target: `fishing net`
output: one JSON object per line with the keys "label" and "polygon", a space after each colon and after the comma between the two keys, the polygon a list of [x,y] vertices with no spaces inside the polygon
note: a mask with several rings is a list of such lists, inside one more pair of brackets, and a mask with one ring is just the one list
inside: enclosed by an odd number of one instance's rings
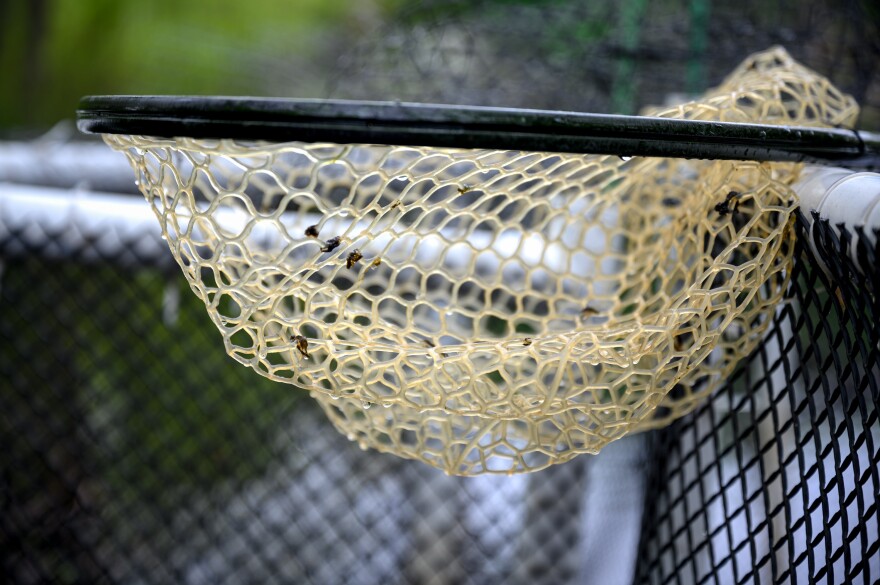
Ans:
{"label": "fishing net", "polygon": [[[790,279],[798,165],[741,161],[708,161],[355,144],[350,145],[105,135],[110,146],[126,153],[137,174],[140,188],[155,210],[172,253],[222,335],[228,354],[266,377],[308,390],[339,430],[360,445],[419,460],[457,475],[534,471],[599,449],[628,433],[665,425],[693,409],[723,382],[760,341]],[[721,85],[694,102],[647,113],[661,117],[806,126],[852,126],[858,113],[856,103],[778,48],[749,57]]]}

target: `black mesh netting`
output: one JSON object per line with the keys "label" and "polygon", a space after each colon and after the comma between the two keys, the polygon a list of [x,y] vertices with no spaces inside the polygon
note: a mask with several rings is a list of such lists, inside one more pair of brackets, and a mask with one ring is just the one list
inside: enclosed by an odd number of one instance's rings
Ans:
{"label": "black mesh netting", "polygon": [[361,449],[334,431],[304,394],[260,378],[225,356],[219,337],[156,235],[106,233],[97,238],[81,234],[72,223],[50,233],[33,226],[2,231],[0,297],[0,563],[9,582],[220,583],[265,582],[326,583],[553,583],[697,582],[876,583],[880,577],[878,522],[880,338],[876,234],[858,233],[860,245],[851,250],[851,234],[817,222],[809,245],[807,221],[800,218],[797,262],[790,292],[762,346],[710,402],[668,429],[615,442],[601,453],[525,476],[452,478],[424,465]]}
{"label": "black mesh netting", "polygon": [[[878,499],[880,492],[878,403],[880,382],[880,304],[876,295],[880,281],[875,233],[871,245],[859,227],[856,247],[848,230],[836,231],[826,222],[816,222],[811,230],[800,216],[798,254],[787,303],[780,308],[762,347],[741,367],[720,393],[690,416],[654,435],[638,567],[639,580],[647,582],[721,582],[876,583],[880,577],[880,549]],[[816,252],[806,243],[811,232]]]}

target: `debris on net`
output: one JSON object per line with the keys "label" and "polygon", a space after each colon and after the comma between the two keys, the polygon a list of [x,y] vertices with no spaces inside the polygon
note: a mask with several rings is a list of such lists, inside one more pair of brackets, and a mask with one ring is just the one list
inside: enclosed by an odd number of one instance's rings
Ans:
{"label": "debris on net", "polygon": [[[530,472],[592,452],[627,434],[667,424],[691,410],[720,385],[757,345],[787,285],[792,261],[795,164],[689,160],[417,147],[266,142],[104,135],[111,147],[126,152],[178,263],[222,335],[228,354],[266,377],[310,391],[338,430],[363,446],[422,461],[455,475]],[[777,47],[750,57],[719,86],[693,102],[648,114],[672,118],[812,126],[852,126],[858,111],[855,102]]]}

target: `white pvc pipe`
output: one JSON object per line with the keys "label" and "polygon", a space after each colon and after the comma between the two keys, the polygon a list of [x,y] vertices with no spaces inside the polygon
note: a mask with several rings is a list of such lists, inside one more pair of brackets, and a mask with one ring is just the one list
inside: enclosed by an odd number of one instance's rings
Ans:
{"label": "white pvc pipe", "polygon": [[[5,230],[24,227],[36,228],[33,233],[34,238],[44,238],[43,230],[70,232],[70,247],[75,249],[77,237],[98,238],[105,253],[115,254],[126,236],[136,236],[159,243],[160,230],[155,214],[142,197],[113,194],[101,194],[85,189],[62,189],[4,183],[0,182],[0,237]],[[821,218],[828,219],[833,226],[845,224],[856,242],[859,236],[854,230],[854,226],[864,226],[867,232],[880,228],[880,173],[856,172],[838,168],[808,167],[794,188],[800,199],[801,206],[808,218],[811,210],[817,210]],[[319,216],[301,215],[286,223],[299,230],[318,221]],[[524,261],[529,261],[532,254],[547,255],[539,241],[524,247]],[[219,220],[230,228],[243,220],[235,211],[227,210]],[[507,250],[516,244],[500,238],[494,246]],[[439,242],[425,242],[424,252],[439,252],[431,246],[439,246]],[[345,225],[326,225],[329,233],[339,233]],[[150,252],[167,254],[167,247],[162,243]],[[257,229],[252,235],[258,240],[264,235]],[[479,239],[483,234],[472,234],[470,238]],[[150,243],[144,242],[143,246],[153,248]]]}
{"label": "white pvc pipe", "polygon": [[827,219],[836,230],[839,224],[843,224],[852,236],[851,258],[857,263],[856,250],[859,236],[854,228],[862,225],[866,234],[870,234],[876,229],[880,229],[880,173],[856,172],[839,168],[815,167],[807,167],[793,188],[799,197],[801,207],[808,220],[812,221],[811,211],[817,211],[821,219]]}
{"label": "white pvc pipe", "polygon": [[[10,231],[23,229],[26,240],[35,245],[44,245],[47,232],[64,235],[59,253],[73,253],[80,247],[86,247],[85,238],[95,241],[99,252],[111,256],[119,254],[121,247],[137,240],[140,251],[154,258],[161,254],[171,257],[166,244],[161,241],[161,229],[155,213],[143,197],[93,192],[85,189],[64,189],[0,183],[0,239],[5,238]],[[505,258],[514,250],[518,250],[518,258],[523,264],[536,265],[542,260],[547,267],[561,271],[567,266],[568,258],[559,246],[550,249],[542,238],[524,233],[508,234],[495,238],[489,232],[472,232],[467,241],[479,250],[491,248]],[[419,245],[415,261],[430,268],[438,262],[449,243],[436,235],[416,242],[413,238],[399,241],[397,245],[410,248]],[[287,245],[275,225],[258,222],[245,240],[247,245],[272,250]],[[244,211],[230,208],[217,211],[210,218],[228,232],[239,233],[252,218]],[[324,224],[321,233],[354,236],[368,231],[368,224],[336,218]],[[301,234],[307,226],[317,224],[322,217],[315,213],[291,213],[282,220],[292,234]],[[447,266],[465,267],[470,261],[470,254],[462,249],[445,254],[444,261]],[[474,265],[478,273],[497,271],[497,262],[492,263],[491,256],[480,255]],[[370,241],[375,250],[380,250],[391,242],[391,235],[384,234]],[[602,245],[602,240],[592,231],[581,243],[586,247]],[[586,277],[601,267],[596,266],[581,267],[580,275]],[[615,221],[614,212],[607,212],[602,221],[609,224]],[[541,282],[542,276],[536,276],[534,281]],[[188,219],[181,217],[180,221],[185,224]]]}
{"label": "white pvc pipe", "polygon": [[[167,246],[161,239],[161,231],[154,212],[142,197],[110,194],[99,194],[81,189],[62,189],[0,183],[0,239],[6,239],[12,231],[17,233],[21,243],[43,248],[45,253],[51,256],[61,258],[86,252],[97,260],[101,256],[118,257],[122,248],[135,246],[137,257],[164,260],[171,259]],[[57,246],[45,247],[49,233]]]}
{"label": "white pvc pipe", "polygon": [[4,182],[67,188],[79,186],[98,191],[136,193],[133,173],[124,155],[111,150],[101,142],[60,142],[49,140],[38,140],[29,142],[0,142],[0,183]]}

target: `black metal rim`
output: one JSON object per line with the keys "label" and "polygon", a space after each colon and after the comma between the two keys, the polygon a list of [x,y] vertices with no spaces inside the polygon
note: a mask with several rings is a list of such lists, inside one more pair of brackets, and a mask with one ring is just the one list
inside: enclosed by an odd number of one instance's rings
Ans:
{"label": "black metal rim", "polygon": [[158,96],[90,96],[82,99],[77,112],[79,130],[87,133],[251,140],[386,144],[392,145],[515,150],[737,160],[783,161],[837,164],[854,168],[872,169],[880,167],[880,136],[854,130],[714,122],[630,116],[412,103],[236,97]]}

